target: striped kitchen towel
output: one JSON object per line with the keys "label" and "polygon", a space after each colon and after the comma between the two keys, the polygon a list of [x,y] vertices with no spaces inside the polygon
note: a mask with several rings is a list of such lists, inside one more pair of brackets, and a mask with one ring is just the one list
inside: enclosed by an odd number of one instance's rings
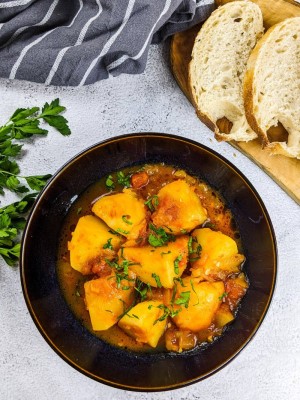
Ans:
{"label": "striped kitchen towel", "polygon": [[49,85],[80,86],[94,83],[111,75],[116,76],[122,73],[134,74],[143,72],[145,68],[150,44],[159,42],[177,31],[181,31],[206,19],[213,9],[213,0],[10,0],[0,0],[0,77],[33,81]]}

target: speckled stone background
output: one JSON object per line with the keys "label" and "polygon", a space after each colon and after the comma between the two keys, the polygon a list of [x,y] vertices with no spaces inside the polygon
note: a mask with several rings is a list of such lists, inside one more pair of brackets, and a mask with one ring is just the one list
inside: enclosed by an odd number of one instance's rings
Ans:
{"label": "speckled stone background", "polygon": [[[0,400],[11,400],[69,399],[96,400],[171,400],[222,399],[295,400],[300,399],[300,207],[262,171],[242,154],[226,143],[217,143],[210,132],[197,118],[193,109],[179,89],[170,72],[168,57],[168,44],[152,46],[146,71],[140,76],[122,76],[79,89],[73,88],[46,87],[26,82],[0,80],[0,126],[17,107],[42,105],[58,96],[67,108],[66,116],[73,131],[71,137],[63,137],[52,130],[47,137],[27,142],[24,147],[24,155],[21,162],[22,174],[35,174],[54,173],[63,163],[83,149],[101,140],[124,133],[149,131],[172,133],[196,140],[216,150],[236,165],[249,179],[256,188],[265,203],[273,223],[278,242],[279,260],[277,286],[269,312],[255,337],[235,360],[215,375],[199,383],[182,389],[161,393],[134,393],[107,387],[82,375],[60,359],[41,337],[28,312],[22,294],[18,268],[12,269],[0,260]],[[13,199],[10,195],[1,200],[2,206]]]}

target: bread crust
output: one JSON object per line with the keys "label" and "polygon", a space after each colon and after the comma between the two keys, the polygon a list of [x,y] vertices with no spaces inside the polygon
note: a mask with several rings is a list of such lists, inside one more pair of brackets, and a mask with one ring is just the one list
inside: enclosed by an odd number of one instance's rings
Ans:
{"label": "bread crust", "polygon": [[[191,101],[196,111],[196,114],[201,121],[211,130],[215,133],[216,133],[216,127],[215,123],[208,118],[208,116],[200,111],[197,104],[194,91],[192,86],[191,67],[193,60],[193,54],[191,57],[191,61],[189,62],[188,71],[188,84]],[[207,20],[206,20],[201,27],[201,28],[197,34],[197,35],[194,42],[195,44],[200,34],[201,29],[205,28],[207,24]]]}
{"label": "bread crust", "polygon": [[[245,113],[248,123],[252,129],[256,132],[258,136],[261,140],[263,148],[267,148],[271,150],[271,154],[280,154],[289,157],[293,158],[294,156],[289,153],[282,144],[282,142],[273,142],[271,143],[268,137],[267,132],[264,132],[261,128],[256,117],[254,101],[255,91],[254,87],[256,70],[258,58],[261,50],[264,46],[274,31],[279,26],[289,20],[287,19],[274,25],[269,29],[257,43],[255,47],[252,51],[248,60],[246,73],[245,73],[243,85],[243,94]],[[300,17],[289,18],[292,19]]]}
{"label": "bread crust", "polygon": [[[190,63],[189,61],[188,74],[188,84],[191,101],[196,111],[198,117],[208,128],[214,132],[215,139],[219,141],[230,141],[235,140],[229,136],[230,132],[230,129],[226,129],[226,125],[224,130],[222,127],[222,131],[221,132],[218,126],[218,121],[215,122],[210,119],[208,115],[202,112],[197,104],[196,93],[193,87],[192,68],[194,60],[193,57],[193,51]],[[202,33],[202,31],[206,29],[206,25],[208,25],[208,20],[206,20],[199,31],[195,39],[194,44],[196,43]],[[247,0],[245,1],[237,0],[236,3],[243,3],[245,2],[250,3],[252,2]],[[244,140],[245,141],[253,140],[253,136],[248,139]],[[211,14],[213,15],[218,9]]]}
{"label": "bread crust", "polygon": [[276,24],[266,32],[263,36],[257,43],[255,47],[252,51],[248,59],[246,72],[244,77],[243,86],[243,92],[244,106],[246,118],[251,128],[256,132],[258,136],[261,140],[263,148],[269,145],[269,141],[267,135],[263,132],[259,125],[255,116],[254,105],[254,81],[256,62],[258,58],[261,49],[274,29],[276,28],[277,24]]}
{"label": "bread crust", "polygon": [[[288,18],[300,16],[300,4],[292,0],[250,0],[259,6],[261,10],[263,15],[264,25],[266,29],[267,29],[276,24]],[[224,5],[230,2],[237,1],[235,0],[215,0],[215,4],[218,6]]]}

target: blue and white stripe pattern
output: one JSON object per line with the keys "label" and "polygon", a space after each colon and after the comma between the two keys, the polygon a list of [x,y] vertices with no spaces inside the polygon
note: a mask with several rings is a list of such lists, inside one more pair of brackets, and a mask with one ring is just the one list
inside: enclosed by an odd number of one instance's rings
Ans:
{"label": "blue and white stripe pattern", "polygon": [[144,71],[150,44],[159,42],[176,32],[181,31],[206,19],[213,10],[213,0],[21,0],[0,0],[0,77],[38,82],[48,85],[77,86],[87,85],[106,78],[110,75],[116,76],[122,73],[136,74]]}

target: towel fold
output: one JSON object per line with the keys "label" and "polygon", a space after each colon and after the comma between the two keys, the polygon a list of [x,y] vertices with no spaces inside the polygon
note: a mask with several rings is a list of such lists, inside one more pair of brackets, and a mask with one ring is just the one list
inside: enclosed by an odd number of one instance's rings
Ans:
{"label": "towel fold", "polygon": [[0,0],[0,77],[38,82],[48,85],[77,86],[87,85],[106,78],[110,75],[116,76],[122,73],[137,74],[144,71],[150,44],[159,42],[176,32],[183,30],[205,20],[213,10],[213,0],[17,0],[7,1]]}

